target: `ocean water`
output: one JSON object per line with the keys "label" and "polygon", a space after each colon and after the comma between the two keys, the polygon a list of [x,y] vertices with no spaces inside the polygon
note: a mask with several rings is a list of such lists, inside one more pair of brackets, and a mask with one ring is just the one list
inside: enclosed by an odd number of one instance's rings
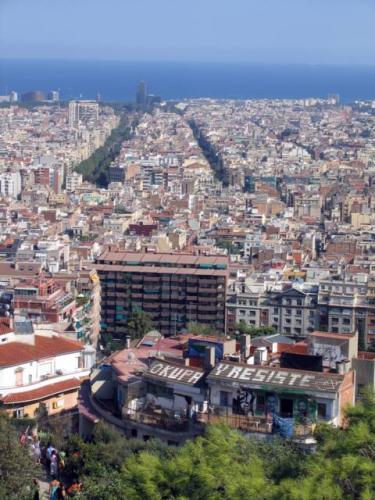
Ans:
{"label": "ocean water", "polygon": [[291,98],[324,97],[331,93],[339,94],[342,101],[349,102],[359,99],[375,99],[375,66],[331,66],[297,65],[253,65],[234,63],[138,62],[105,61],[0,60],[0,95],[16,89],[20,93],[31,90],[60,90],[61,99],[82,98],[96,98],[98,91],[104,101],[134,100],[136,83],[140,80],[148,82],[149,92],[161,96],[166,99],[179,99],[193,97],[231,98],[241,99],[262,98]]}

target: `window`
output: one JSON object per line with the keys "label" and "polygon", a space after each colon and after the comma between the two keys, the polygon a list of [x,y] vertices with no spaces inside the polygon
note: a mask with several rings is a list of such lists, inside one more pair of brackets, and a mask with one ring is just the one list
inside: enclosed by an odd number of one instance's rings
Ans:
{"label": "window", "polygon": [[262,411],[264,411],[265,407],[265,396],[263,395],[257,395],[256,404],[256,406],[257,410]]}
{"label": "window", "polygon": [[17,368],[15,371],[15,378],[16,386],[22,386],[23,384],[23,368]]}
{"label": "window", "polygon": [[240,311],[239,311],[241,315],[245,315],[246,313],[246,311],[241,309]]}
{"label": "window", "polygon": [[14,409],[13,416],[15,418],[23,418],[24,414],[24,408],[19,408],[15,410]]}
{"label": "window", "polygon": [[290,309],[286,309],[286,314],[291,315],[292,314],[292,310]]}
{"label": "window", "polygon": [[321,418],[327,418],[327,405],[324,403],[318,403],[317,405],[317,409],[318,417]]}
{"label": "window", "polygon": [[252,310],[250,310],[249,313],[250,316],[255,316],[256,315],[256,311]]}
{"label": "window", "polygon": [[350,325],[351,322],[350,318],[344,318],[343,320],[343,324],[348,325]]}
{"label": "window", "polygon": [[229,406],[229,393],[225,391],[220,391],[220,406],[224,406],[225,407]]}
{"label": "window", "polygon": [[302,299],[298,299],[297,298],[296,303],[298,306],[302,306]]}
{"label": "window", "polygon": [[332,317],[332,323],[333,323],[337,324],[338,322],[338,318],[336,317]]}
{"label": "window", "polygon": [[286,417],[289,418],[293,416],[293,400],[291,399],[287,399],[281,398],[280,401],[280,413],[282,417]]}
{"label": "window", "polygon": [[302,310],[301,309],[297,309],[296,311],[296,315],[301,316],[302,314]]}

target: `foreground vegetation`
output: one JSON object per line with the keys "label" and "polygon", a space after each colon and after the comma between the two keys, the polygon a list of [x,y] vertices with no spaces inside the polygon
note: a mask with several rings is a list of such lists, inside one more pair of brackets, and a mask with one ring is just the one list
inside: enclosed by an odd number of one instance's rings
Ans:
{"label": "foreground vegetation", "polygon": [[[271,442],[251,439],[222,425],[209,427],[206,434],[180,448],[170,447],[157,441],[126,440],[114,429],[103,424],[98,424],[92,443],[85,443],[76,435],[69,435],[63,444],[67,454],[65,474],[69,480],[77,479],[82,482],[83,488],[80,498],[95,500],[155,500],[180,499],[199,500],[203,498],[211,500],[221,499],[298,500],[330,500],[349,499],[370,500],[375,498],[375,399],[373,393],[368,393],[359,405],[347,410],[347,427],[342,430],[320,425],[317,431],[318,448],[315,454],[305,454],[290,442],[275,439]],[[32,477],[38,473],[37,466],[33,465],[25,449],[20,444],[9,420],[4,415],[0,419],[0,498],[28,498],[28,488],[32,488]],[[53,433],[48,439],[54,440]]]}

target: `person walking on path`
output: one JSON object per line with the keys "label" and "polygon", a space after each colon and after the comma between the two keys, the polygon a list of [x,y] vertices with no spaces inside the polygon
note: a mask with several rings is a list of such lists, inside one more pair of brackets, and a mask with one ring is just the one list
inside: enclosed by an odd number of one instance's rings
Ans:
{"label": "person walking on path", "polygon": [[60,483],[57,479],[53,479],[50,483],[49,494],[49,500],[58,500],[58,489],[60,485]]}
{"label": "person walking on path", "polygon": [[58,457],[56,451],[52,451],[50,459],[50,474],[53,479],[58,478],[59,473],[58,466]]}

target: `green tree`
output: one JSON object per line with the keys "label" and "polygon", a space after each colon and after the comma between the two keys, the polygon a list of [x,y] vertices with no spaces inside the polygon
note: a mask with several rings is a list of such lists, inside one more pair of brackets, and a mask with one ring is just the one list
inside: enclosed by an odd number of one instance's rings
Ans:
{"label": "green tree", "polygon": [[211,325],[209,325],[201,323],[193,322],[189,322],[187,326],[187,329],[188,333],[191,333],[199,335],[211,335],[214,333],[213,328]]}
{"label": "green tree", "polygon": [[247,325],[243,320],[239,320],[241,321],[235,325],[235,327],[239,334],[247,334],[252,336],[253,337],[257,337],[262,336],[271,335],[276,333],[274,328],[270,327],[257,327],[249,325]]}
{"label": "green tree", "polygon": [[134,311],[130,316],[127,322],[127,331],[133,340],[134,339],[142,338],[144,335],[152,329],[152,322],[151,318],[149,314],[143,311]]}
{"label": "green tree", "polygon": [[342,429],[332,429],[326,425],[318,427],[316,434],[319,445],[317,453],[308,457],[305,461],[303,474],[294,481],[286,480],[280,484],[281,499],[321,500],[342,499],[353,500],[357,499],[368,500],[375,498],[375,396],[373,390],[367,390],[363,396],[362,402],[353,407],[349,407],[346,412],[347,427]]}
{"label": "green tree", "polygon": [[[97,424],[92,443],[85,443],[79,437],[72,435],[67,439],[65,449],[67,456],[65,473],[72,478],[79,478],[83,484],[82,498],[93,500],[105,499],[154,500],[196,500],[204,498],[211,500],[246,500],[250,498],[265,500],[369,500],[375,499],[375,397],[373,391],[366,391],[358,405],[348,408],[346,412],[346,427],[337,429],[326,425],[319,425],[316,432],[317,448],[316,453],[306,454],[289,440],[275,439],[269,442],[250,438],[223,425],[208,426],[205,434],[179,448],[168,446],[156,440],[145,442],[138,440],[128,440],[113,427],[103,424]],[[14,462],[14,451],[6,449],[0,445],[0,474],[4,469],[3,462],[12,454]],[[16,466],[17,487],[22,483],[23,473],[17,462]],[[0,490],[0,498],[15,498],[9,490]],[[2,443],[9,439],[7,430],[0,433]],[[17,441],[11,445],[20,448]],[[18,498],[27,498],[18,493]]]}
{"label": "green tree", "polygon": [[108,185],[109,177],[109,167],[112,162],[119,154],[121,149],[121,145],[123,141],[130,138],[131,134],[131,127],[138,123],[138,116],[124,111],[122,108],[119,112],[121,113],[120,124],[114,129],[106,140],[104,145],[95,150],[89,158],[81,162],[75,169],[79,173],[83,175],[84,180],[97,184],[101,187],[105,187]]}
{"label": "green tree", "polygon": [[240,249],[234,244],[229,240],[221,238],[216,239],[216,246],[220,248],[226,249],[228,252],[228,254],[234,254],[232,255],[240,254]]}
{"label": "green tree", "polygon": [[10,420],[5,413],[0,413],[0,498],[12,500],[25,500],[30,498],[33,490],[33,478],[37,477],[40,471],[39,466],[35,463],[26,447],[20,444],[17,434],[12,425]]}
{"label": "green tree", "polygon": [[164,461],[153,455],[144,452],[133,456],[125,463],[122,474],[126,493],[130,499],[156,500],[176,498],[180,499],[199,500],[203,498],[212,499],[244,499],[251,498],[264,499],[269,498],[273,487],[266,478],[262,461],[254,454],[244,455],[243,450],[248,438],[235,431],[230,430],[223,426],[215,426],[209,428],[206,435],[188,443],[179,450],[174,460]]}

